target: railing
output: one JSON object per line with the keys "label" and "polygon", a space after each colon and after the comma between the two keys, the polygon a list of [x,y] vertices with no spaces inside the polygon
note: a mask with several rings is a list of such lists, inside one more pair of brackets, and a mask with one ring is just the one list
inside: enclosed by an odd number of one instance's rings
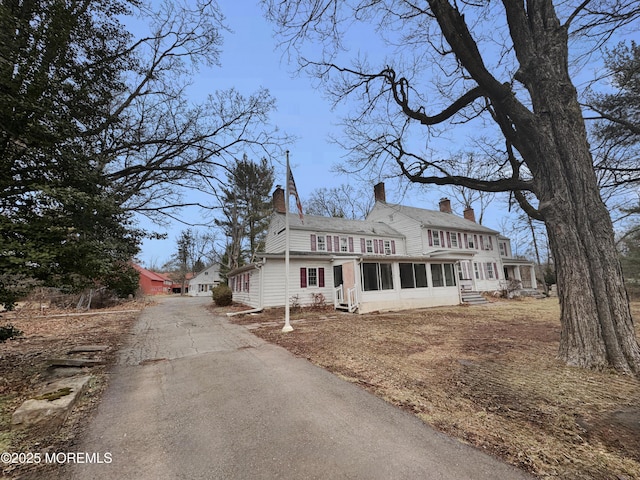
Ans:
{"label": "railing", "polygon": [[348,311],[351,312],[355,311],[358,305],[356,288],[355,287],[347,290],[347,303]]}
{"label": "railing", "polygon": [[338,309],[337,308],[344,303],[343,298],[343,286],[342,284],[340,285],[334,289],[334,308]]}
{"label": "railing", "polygon": [[337,309],[341,307],[344,308],[345,306],[350,313],[356,310],[358,306],[357,291],[355,287],[348,289],[346,293],[346,299],[344,293],[344,286],[340,285],[334,289],[334,307]]}

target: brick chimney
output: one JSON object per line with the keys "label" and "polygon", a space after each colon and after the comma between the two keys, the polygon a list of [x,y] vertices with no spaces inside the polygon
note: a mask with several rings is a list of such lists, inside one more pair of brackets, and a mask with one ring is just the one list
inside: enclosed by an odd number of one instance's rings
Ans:
{"label": "brick chimney", "polygon": [[286,213],[285,200],[285,192],[279,184],[274,191],[272,196],[273,200],[273,208],[276,213]]}
{"label": "brick chimney", "polygon": [[475,223],[476,222],[474,209],[470,206],[468,205],[465,209],[463,213],[464,218],[471,221]]}
{"label": "brick chimney", "polygon": [[439,204],[439,208],[441,212],[446,213],[452,214],[451,204],[450,199],[446,198],[441,198]]}
{"label": "brick chimney", "polygon": [[385,187],[384,182],[380,182],[374,186],[374,200],[377,202],[381,202],[386,203]]}

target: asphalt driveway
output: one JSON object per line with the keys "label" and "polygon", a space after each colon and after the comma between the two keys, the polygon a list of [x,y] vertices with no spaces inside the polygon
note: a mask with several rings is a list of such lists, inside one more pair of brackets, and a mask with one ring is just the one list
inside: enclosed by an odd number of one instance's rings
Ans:
{"label": "asphalt driveway", "polygon": [[507,479],[530,478],[517,469],[433,430],[411,415],[392,406],[354,385],[346,382],[279,347],[267,343],[250,334],[244,327],[230,324],[226,317],[214,317],[206,308],[211,298],[168,297],[144,311],[121,352],[96,415],[77,450],[94,456],[84,457],[102,462],[68,465],[65,477],[75,479],[357,479]]}

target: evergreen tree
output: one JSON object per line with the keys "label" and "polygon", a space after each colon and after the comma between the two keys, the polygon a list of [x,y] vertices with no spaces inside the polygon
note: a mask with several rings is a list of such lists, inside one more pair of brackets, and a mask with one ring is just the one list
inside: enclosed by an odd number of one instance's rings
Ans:
{"label": "evergreen tree", "polygon": [[44,1],[23,2],[9,1],[0,5],[0,117],[0,208],[0,302],[10,305],[23,291],[19,288],[23,280],[30,279],[75,290],[90,286],[116,272],[137,252],[141,232],[131,228],[130,215],[121,208],[121,200],[113,192],[98,166],[93,129],[106,118],[109,105],[124,88],[119,75],[132,59],[120,53],[120,47],[129,37],[114,17],[128,12],[128,3],[123,1],[92,1],[89,5]]}
{"label": "evergreen tree", "polygon": [[225,271],[235,268],[251,260],[256,253],[264,249],[264,242],[270,214],[272,210],[270,194],[273,187],[274,177],[273,169],[264,158],[258,163],[252,161],[245,155],[242,160],[238,160],[227,176],[226,187],[222,189],[220,200],[222,207],[223,219],[216,219],[215,224],[222,229],[227,238],[224,260]]}

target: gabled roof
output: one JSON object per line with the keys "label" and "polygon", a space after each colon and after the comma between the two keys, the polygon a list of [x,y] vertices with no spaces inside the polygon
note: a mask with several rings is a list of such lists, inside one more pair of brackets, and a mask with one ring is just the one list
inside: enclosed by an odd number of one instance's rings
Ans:
{"label": "gabled roof", "polygon": [[163,277],[156,273],[148,270],[136,264],[132,264],[133,268],[137,270],[140,274],[154,281],[159,281],[164,283],[165,279]]}
{"label": "gabled roof", "polygon": [[424,227],[442,227],[469,231],[484,232],[494,234],[499,234],[499,232],[454,214],[431,210],[388,203],[376,202],[374,209],[379,205],[395,211],[418,222]]}
{"label": "gabled roof", "polygon": [[[289,213],[289,223],[290,229],[315,231],[331,233],[349,234],[356,235],[380,235],[400,238],[404,238],[403,235],[388,225],[382,222],[366,220],[353,220],[343,218],[305,215],[302,222],[296,213]],[[278,213],[273,214],[281,217],[284,223],[284,214]]]}

